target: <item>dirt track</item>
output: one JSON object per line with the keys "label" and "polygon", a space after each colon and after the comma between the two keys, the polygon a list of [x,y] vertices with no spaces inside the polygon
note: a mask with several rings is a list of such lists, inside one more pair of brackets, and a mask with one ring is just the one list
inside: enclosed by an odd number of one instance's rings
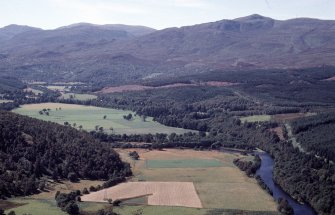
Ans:
{"label": "dirt track", "polygon": [[154,205],[177,206],[191,207],[198,208],[202,208],[201,202],[197,194],[194,186],[192,182],[126,182],[113,187],[106,189],[108,191],[102,190],[97,192],[93,192],[89,194],[82,196],[81,201],[101,202],[105,202],[105,193],[109,199],[110,198],[114,200],[119,199],[127,199],[139,197],[143,196],[148,195],[148,205]]}

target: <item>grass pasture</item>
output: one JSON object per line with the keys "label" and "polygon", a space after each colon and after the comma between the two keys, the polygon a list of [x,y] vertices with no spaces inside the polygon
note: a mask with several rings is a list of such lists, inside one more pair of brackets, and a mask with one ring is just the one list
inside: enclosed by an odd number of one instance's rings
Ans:
{"label": "grass pasture", "polygon": [[[69,122],[72,126],[75,122],[77,128],[81,125],[83,129],[90,131],[95,130],[96,126],[104,128],[104,132],[109,133],[125,134],[166,133],[175,133],[179,134],[189,132],[190,130],[165,126],[157,122],[154,122],[149,116],[144,123],[140,117],[136,116],[131,120],[125,120],[123,116],[131,113],[134,117],[135,113],[128,111],[90,106],[56,103],[42,103],[38,104],[32,104],[24,105],[12,111],[21,115],[25,115],[42,120],[55,122],[60,124],[64,124],[64,122]],[[45,114],[41,115],[39,111],[45,108],[50,109],[49,116]],[[106,114],[106,119],[103,118]]]}
{"label": "grass pasture", "polygon": [[57,206],[55,200],[32,199],[30,199],[32,198],[14,198],[16,199],[11,199],[10,202],[17,204],[22,204],[17,207],[9,209],[5,211],[6,214],[10,212],[11,211],[15,211],[16,214],[20,215],[24,214],[43,215],[49,214],[56,215],[64,215],[68,214],[64,212],[59,208]]}
{"label": "grass pasture", "polygon": [[269,121],[271,120],[271,116],[269,115],[252,115],[254,116],[242,117],[240,118],[241,122],[264,122]]}
{"label": "grass pasture", "polygon": [[161,214],[168,215],[204,215],[206,214],[208,210],[204,209],[190,208],[183,207],[163,206],[126,206],[124,207],[116,207],[114,211],[119,214],[126,215],[142,214],[145,215],[157,215]]}
{"label": "grass pasture", "polygon": [[98,97],[95,95],[89,94],[85,94],[69,93],[62,93],[62,95],[58,98],[63,99],[70,99],[84,101],[96,99]]}
{"label": "grass pasture", "polygon": [[[86,187],[101,185],[104,182],[100,181],[82,180],[78,183],[73,183],[69,181],[64,181],[61,183],[48,183],[46,190],[49,192],[43,192],[24,198],[13,198],[6,201],[2,204],[0,199],[0,208],[4,208],[8,214],[11,211],[15,211],[19,215],[23,214],[42,215],[48,214],[57,215],[63,215],[67,214],[57,207],[55,199],[55,195],[57,191],[64,193],[68,193],[74,190],[82,190]],[[80,204],[80,208],[84,209],[92,206],[90,205]],[[100,209],[99,207],[96,211]],[[3,207],[6,205],[7,207]]]}
{"label": "grass pasture", "polygon": [[65,92],[70,90],[67,85],[49,85],[45,87],[50,90],[55,91]]}

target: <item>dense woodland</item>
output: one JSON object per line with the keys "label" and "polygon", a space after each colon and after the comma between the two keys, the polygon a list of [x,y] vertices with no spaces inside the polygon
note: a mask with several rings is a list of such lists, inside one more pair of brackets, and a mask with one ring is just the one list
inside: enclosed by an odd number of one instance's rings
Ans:
{"label": "dense woodland", "polygon": [[297,141],[302,145],[302,147],[313,154],[320,156],[328,160],[335,161],[335,112],[331,112],[329,113],[325,113],[300,119],[292,122],[292,130],[293,134],[297,137]]}
{"label": "dense woodland", "polygon": [[107,180],[112,178],[129,176],[131,173],[129,165],[121,161],[118,154],[107,146],[102,144],[88,134],[67,126],[62,126],[54,123],[46,122],[22,116],[8,112],[0,111],[0,197],[4,198],[12,196],[27,195],[42,191],[45,186],[46,179],[51,179],[55,180],[64,179],[75,181],[82,179],[96,179]]}
{"label": "dense woodland", "polygon": [[155,86],[160,86],[177,82],[186,83],[213,81],[222,81],[236,83],[232,88],[257,98],[264,102],[271,102],[271,104],[284,107],[290,107],[295,106],[299,107],[322,106],[331,104],[335,104],[335,96],[333,93],[335,89],[335,85],[333,81],[326,81],[326,79],[335,76],[335,67],[323,66],[322,67],[299,69],[264,70],[228,71],[215,71],[193,75],[188,75],[182,77],[147,81],[146,85]]}

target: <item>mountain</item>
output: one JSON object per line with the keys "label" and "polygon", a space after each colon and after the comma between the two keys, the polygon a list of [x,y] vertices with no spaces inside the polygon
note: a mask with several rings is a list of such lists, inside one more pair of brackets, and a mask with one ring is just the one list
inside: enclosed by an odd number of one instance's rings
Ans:
{"label": "mountain", "polygon": [[14,25],[9,25],[4,27],[0,29],[0,40],[7,40],[12,38],[17,35],[25,32],[32,31],[40,30],[40,29],[32,27],[19,25],[16,25],[12,24]]}
{"label": "mountain", "polygon": [[226,20],[178,28],[170,28],[157,31],[142,26],[104,25],[100,26],[82,23],[46,31],[32,31],[24,32],[15,36],[1,45],[0,50],[0,71],[8,75],[12,75],[20,78],[53,81],[72,80],[98,83],[104,85],[110,85],[124,83],[154,77],[163,77],[205,72],[211,70],[218,70],[284,68],[300,68],[324,65],[335,65],[335,21],[301,18],[282,21],[272,19],[255,14],[250,16],[230,20]]}
{"label": "mountain", "polygon": [[311,19],[295,19],[284,21],[279,21],[257,15],[250,16],[232,20],[224,20],[216,22],[180,28],[173,28],[155,32],[145,37],[137,38],[126,45],[123,49],[127,50],[135,56],[147,59],[163,60],[169,62],[182,62],[185,66],[197,64],[201,64],[210,65],[219,68],[250,67],[258,67],[262,68],[273,67],[279,68],[286,67],[300,67],[317,65],[322,64],[334,64],[335,54],[335,21],[326,21]]}
{"label": "mountain", "polygon": [[11,39],[2,44],[1,50],[7,54],[24,56],[29,55],[33,55],[34,58],[39,57],[53,57],[56,55],[62,55],[76,50],[99,44],[103,44],[107,42],[114,42],[117,40],[121,40],[128,39],[147,34],[156,30],[150,28],[139,26],[113,25],[97,25],[85,23],[80,23],[58,28],[53,30],[27,31],[23,31],[12,36]]}
{"label": "mountain", "polygon": [[77,23],[67,26],[61,27],[58,29],[72,29],[76,28],[87,29],[95,29],[93,28],[109,30],[124,31],[134,36],[140,36],[151,33],[155,31],[156,30],[145,26],[134,26],[119,24],[113,24],[99,25],[87,23]]}

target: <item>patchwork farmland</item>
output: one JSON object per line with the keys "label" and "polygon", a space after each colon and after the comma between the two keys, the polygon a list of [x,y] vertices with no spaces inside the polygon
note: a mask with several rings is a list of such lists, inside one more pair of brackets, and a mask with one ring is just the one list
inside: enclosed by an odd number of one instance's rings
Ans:
{"label": "patchwork farmland", "polygon": [[[122,199],[135,198],[147,195],[147,201],[141,204],[145,207],[150,207],[145,205],[177,206],[192,207],[197,208],[201,206],[204,210],[213,209],[219,209],[238,211],[257,211],[275,213],[276,209],[276,204],[270,195],[260,188],[255,180],[248,177],[233,164],[234,158],[242,158],[250,161],[253,157],[240,155],[239,153],[225,153],[214,151],[202,151],[171,149],[161,150],[152,150],[136,149],[140,157],[140,160],[132,160],[128,154],[131,150],[123,149],[117,149],[123,160],[131,163],[132,169],[134,176],[126,183],[120,184],[114,187],[89,194],[82,197],[83,202],[88,201],[103,202],[104,195],[115,199]],[[194,199],[192,204],[183,200],[185,194],[190,199]],[[159,193],[164,193],[161,198]],[[181,192],[180,189],[188,189]],[[125,207],[137,207],[128,205]],[[195,192],[191,191],[194,186]],[[196,200],[196,195],[200,201]],[[161,199],[156,201],[156,198]]]}

